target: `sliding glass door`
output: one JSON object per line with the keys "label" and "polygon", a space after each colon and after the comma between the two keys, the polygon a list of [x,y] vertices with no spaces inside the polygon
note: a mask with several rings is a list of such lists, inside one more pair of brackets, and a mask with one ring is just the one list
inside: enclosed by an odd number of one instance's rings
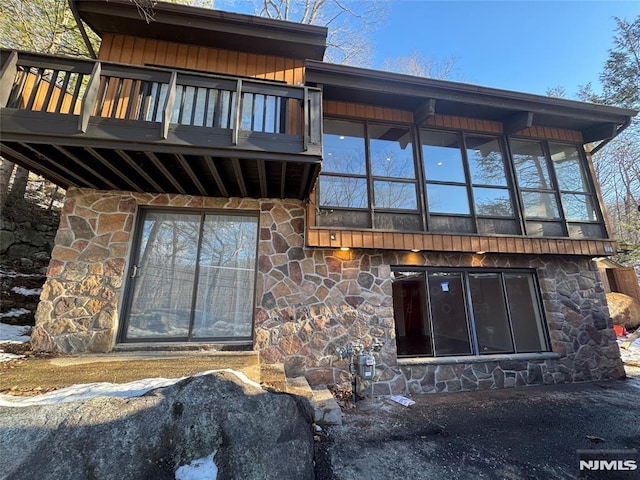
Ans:
{"label": "sliding glass door", "polygon": [[142,210],[137,232],[137,239],[129,273],[125,317],[121,338],[123,342],[156,341],[220,341],[251,340],[252,334],[258,220],[257,216],[238,213],[233,214],[209,212]]}

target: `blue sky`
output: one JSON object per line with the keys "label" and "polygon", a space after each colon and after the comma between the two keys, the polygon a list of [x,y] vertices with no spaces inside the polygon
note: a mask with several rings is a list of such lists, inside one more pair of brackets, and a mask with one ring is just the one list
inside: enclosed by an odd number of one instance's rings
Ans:
{"label": "blue sky", "polygon": [[392,4],[387,21],[374,35],[375,68],[381,68],[384,58],[406,56],[413,50],[417,50],[427,57],[457,57],[456,74],[461,81],[482,85],[544,95],[547,88],[559,85],[565,87],[568,97],[574,97],[580,85],[592,82],[595,91],[599,91],[598,76],[607,57],[607,51],[611,48],[615,25],[614,16],[631,20],[640,14],[640,1],[446,1],[402,0]]}

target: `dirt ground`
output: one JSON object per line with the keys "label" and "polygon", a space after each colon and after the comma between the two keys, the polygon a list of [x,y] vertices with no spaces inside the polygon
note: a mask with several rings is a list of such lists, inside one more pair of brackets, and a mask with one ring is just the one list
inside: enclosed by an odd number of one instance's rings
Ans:
{"label": "dirt ground", "polygon": [[127,357],[115,361],[108,357],[93,356],[89,364],[80,357],[36,354],[28,350],[27,344],[5,344],[1,347],[7,352],[26,354],[27,357],[0,363],[0,393],[16,395],[34,395],[58,389],[75,384],[101,382],[122,383],[149,378],[177,378],[193,375],[200,372],[225,368],[241,371],[252,380],[260,382],[260,368],[255,361],[248,360],[240,356],[236,357],[231,356],[221,357],[198,355],[190,356],[183,353],[178,357],[174,356],[157,359],[131,358]]}
{"label": "dirt ground", "polygon": [[[565,479],[578,477],[577,450],[607,449],[640,450],[640,368],[628,368],[628,380],[460,393],[416,395],[411,398],[417,403],[407,408],[386,399],[365,400],[344,414],[344,425],[330,427],[318,438],[316,459],[318,480],[404,479]],[[601,478],[639,479],[640,471],[630,472],[607,472]],[[640,458],[636,452],[634,459],[640,464]]]}

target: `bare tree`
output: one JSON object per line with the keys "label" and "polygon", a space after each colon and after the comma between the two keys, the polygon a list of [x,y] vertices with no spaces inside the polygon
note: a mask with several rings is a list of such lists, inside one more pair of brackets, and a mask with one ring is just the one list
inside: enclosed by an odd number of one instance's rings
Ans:
{"label": "bare tree", "polygon": [[457,77],[456,72],[457,57],[453,56],[442,58],[425,56],[421,52],[414,50],[407,57],[388,58],[384,60],[383,65],[384,70],[421,77],[440,79],[453,79]]}

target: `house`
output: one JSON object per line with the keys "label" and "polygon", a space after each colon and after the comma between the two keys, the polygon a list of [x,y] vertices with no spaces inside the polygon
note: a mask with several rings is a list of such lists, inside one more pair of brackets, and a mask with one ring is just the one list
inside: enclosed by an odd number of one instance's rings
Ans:
{"label": "house", "polygon": [[335,358],[336,347],[353,342],[382,342],[374,390],[376,394],[471,390],[625,377],[594,258],[616,253],[586,145],[610,140],[629,124],[636,111],[322,62],[327,33],[325,28],[158,2],[153,23],[145,23],[129,0],[71,0],[71,8],[102,38],[96,60],[2,50],[0,82],[1,155],[42,175],[68,190],[31,343],[38,350],[74,353],[200,345],[259,350],[263,362],[283,363],[289,376],[305,375],[311,385],[349,381],[348,364]]}

